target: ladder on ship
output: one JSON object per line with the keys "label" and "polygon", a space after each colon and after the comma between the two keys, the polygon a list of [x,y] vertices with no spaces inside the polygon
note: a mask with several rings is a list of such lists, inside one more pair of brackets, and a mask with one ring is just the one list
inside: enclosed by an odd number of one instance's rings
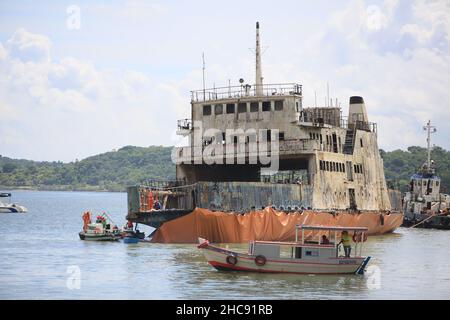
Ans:
{"label": "ladder on ship", "polygon": [[344,154],[347,154],[352,155],[354,150],[354,145],[356,133],[356,128],[351,129],[349,128],[346,133],[345,143],[344,146],[343,150]]}

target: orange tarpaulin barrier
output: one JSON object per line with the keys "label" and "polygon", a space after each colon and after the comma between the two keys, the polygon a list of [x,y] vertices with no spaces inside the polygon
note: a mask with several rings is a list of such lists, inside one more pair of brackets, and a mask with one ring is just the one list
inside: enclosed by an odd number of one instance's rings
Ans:
{"label": "orange tarpaulin barrier", "polygon": [[215,212],[197,207],[193,212],[179,218],[164,223],[156,232],[152,238],[152,242],[163,243],[196,243],[199,237],[205,238],[214,243],[241,243],[253,240],[284,241],[295,241],[295,225],[300,224],[357,227],[369,227],[368,235],[380,234],[391,232],[402,224],[404,216],[400,213],[393,213],[389,214],[372,212],[353,213],[343,212],[330,213],[326,212],[308,211],[290,213],[280,212],[269,207],[263,210],[253,211],[245,214],[233,213]]}

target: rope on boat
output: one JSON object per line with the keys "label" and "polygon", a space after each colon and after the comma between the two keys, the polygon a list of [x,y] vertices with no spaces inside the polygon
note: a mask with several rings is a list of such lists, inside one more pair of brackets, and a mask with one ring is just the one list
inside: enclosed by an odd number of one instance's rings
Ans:
{"label": "rope on boat", "polygon": [[414,225],[409,228],[413,228],[421,224],[430,219],[436,215],[436,213],[433,213],[433,214],[425,219]]}

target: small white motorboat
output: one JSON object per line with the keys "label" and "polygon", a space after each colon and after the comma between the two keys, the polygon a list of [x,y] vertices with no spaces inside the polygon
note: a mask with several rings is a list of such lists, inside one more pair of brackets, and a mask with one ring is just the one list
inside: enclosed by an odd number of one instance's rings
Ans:
{"label": "small white motorboat", "polygon": [[[317,226],[297,225],[296,230],[296,237],[294,242],[250,241],[248,253],[240,253],[212,245],[205,239],[200,238],[198,248],[202,250],[209,264],[218,270],[229,271],[241,271],[271,273],[312,274],[362,274],[371,257],[362,257],[363,242],[367,239],[367,228],[358,227]],[[338,242],[338,234],[344,234],[346,247],[345,254],[341,254],[340,246],[342,241]],[[349,232],[354,235],[350,238]],[[298,231],[302,231],[300,236]]]}
{"label": "small white motorboat", "polygon": [[[5,203],[1,201],[0,202],[0,213],[11,213],[9,212],[18,213],[24,213],[28,211],[26,207],[19,205],[15,203]],[[0,198],[11,198],[11,193],[0,193]]]}

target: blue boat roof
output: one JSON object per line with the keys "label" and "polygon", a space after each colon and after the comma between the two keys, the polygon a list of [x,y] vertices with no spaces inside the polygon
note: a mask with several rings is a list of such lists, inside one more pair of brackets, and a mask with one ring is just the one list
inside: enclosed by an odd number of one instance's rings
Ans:
{"label": "blue boat roof", "polygon": [[435,175],[429,175],[419,174],[417,173],[413,175],[412,174],[411,179],[429,179],[439,181],[441,180],[440,177],[439,177]]}

